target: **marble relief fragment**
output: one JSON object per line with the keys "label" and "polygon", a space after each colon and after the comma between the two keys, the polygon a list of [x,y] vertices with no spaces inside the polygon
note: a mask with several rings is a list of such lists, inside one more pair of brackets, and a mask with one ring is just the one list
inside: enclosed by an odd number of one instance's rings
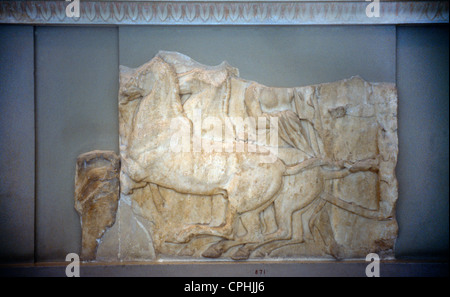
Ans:
{"label": "marble relief fragment", "polygon": [[[289,88],[270,87],[240,78],[238,70],[225,62],[216,66],[203,65],[182,54],[174,52],[159,52],[152,60],[135,69],[121,66],[119,97],[120,175],[120,200],[115,199],[118,219],[112,220],[116,212],[112,202],[96,205],[108,209],[102,226],[112,226],[102,235],[106,227],[91,227],[99,246],[95,250],[92,243],[82,250],[89,251],[89,257],[101,261],[116,261],[172,259],[329,259],[363,258],[369,253],[378,253],[385,258],[392,258],[398,226],[395,217],[395,205],[397,198],[397,183],[395,175],[398,148],[397,135],[397,95],[395,85],[388,83],[370,83],[357,76],[336,82]],[[81,202],[91,191],[76,192]]]}
{"label": "marble relief fragment", "polygon": [[81,258],[84,260],[95,260],[97,251],[98,243],[105,231],[114,224],[118,205],[119,195],[119,182],[120,160],[118,156],[112,151],[93,151],[80,155],[77,159],[75,181],[75,208],[80,216],[82,231],[82,241]]}

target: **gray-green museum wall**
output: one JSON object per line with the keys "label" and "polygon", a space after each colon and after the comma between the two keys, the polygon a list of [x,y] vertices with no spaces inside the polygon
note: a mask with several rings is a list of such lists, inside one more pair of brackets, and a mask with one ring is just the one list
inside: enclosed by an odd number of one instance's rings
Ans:
{"label": "gray-green museum wall", "polygon": [[34,260],[34,254],[35,182],[35,136],[34,113],[34,74],[33,27],[27,26],[0,26],[0,33],[0,264],[3,259],[10,261],[29,262]]}
{"label": "gray-green museum wall", "polygon": [[118,64],[135,67],[149,60],[160,50],[180,51],[205,64],[215,65],[225,60],[240,70],[241,77],[268,85],[288,87],[335,81],[358,74],[368,81],[397,82],[399,94],[399,160],[397,170],[399,185],[399,198],[397,206],[399,234],[395,250],[397,258],[442,259],[447,257],[449,236],[448,199],[448,118],[449,114],[448,71],[448,27],[442,26],[397,27],[393,26],[231,26],[190,27],[168,26],[80,27],[46,26],[5,26],[0,27],[0,262],[47,261],[63,261],[68,252],[79,252],[81,233],[78,216],[73,207],[75,160],[80,153],[95,149],[108,149],[118,151],[118,125],[117,110]]}
{"label": "gray-green museum wall", "polygon": [[36,27],[35,32],[36,70],[36,114],[37,148],[36,229],[36,261],[64,260],[67,252],[80,252],[81,232],[78,214],[74,210],[74,178],[76,157],[82,153],[98,149],[118,151],[118,116],[117,105],[118,83],[118,48],[116,28],[58,27]]}
{"label": "gray-green museum wall", "polygon": [[440,258],[448,257],[449,239],[449,82],[449,32],[448,27],[399,27],[397,31],[397,83],[399,100],[398,111],[398,122],[399,150],[397,171],[397,176],[399,184],[399,197],[397,207],[397,217],[399,224],[399,236],[396,245],[396,256],[400,258],[419,258],[423,257]]}

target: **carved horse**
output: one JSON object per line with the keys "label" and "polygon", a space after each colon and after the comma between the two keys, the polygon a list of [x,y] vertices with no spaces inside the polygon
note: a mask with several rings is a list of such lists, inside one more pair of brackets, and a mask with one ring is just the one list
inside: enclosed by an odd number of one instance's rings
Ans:
{"label": "carved horse", "polygon": [[[243,245],[233,258],[240,259],[246,258],[252,251],[261,246],[276,241],[284,241],[292,239],[292,213],[303,209],[319,198],[350,210],[358,207],[328,196],[323,190],[324,180],[341,177],[357,171],[376,170],[377,160],[373,159],[347,163],[331,161],[321,157],[311,157],[300,163],[288,165],[276,157],[274,163],[261,163],[261,156],[265,153],[207,152],[174,152],[169,148],[174,132],[170,126],[174,118],[192,128],[192,121],[185,115],[180,97],[180,88],[177,75],[172,66],[157,56],[151,61],[135,70],[121,68],[121,85],[119,93],[120,145],[122,162],[121,181],[121,192],[128,194],[150,183],[174,190],[180,193],[210,196],[220,194],[228,201],[224,224],[219,226],[189,225],[166,237],[166,241],[178,243],[187,242],[197,235],[208,235],[221,237],[225,240],[211,246],[203,255],[211,257],[219,256],[232,246]],[[292,198],[297,202],[289,204],[291,209],[285,209],[285,200],[276,199],[283,183],[283,175],[305,174],[316,176],[317,183],[303,192]],[[278,230],[272,234],[262,235],[259,215],[274,202],[278,225]],[[239,238],[235,235],[239,218],[250,233],[254,231],[258,240],[252,242],[244,237]]]}
{"label": "carved horse", "polygon": [[119,94],[119,107],[122,163],[121,180],[122,192],[128,193],[149,183],[169,188],[181,193],[203,195],[212,195],[221,194],[228,202],[224,225],[214,227],[199,225],[188,226],[173,236],[173,241],[178,243],[187,242],[195,235],[213,235],[233,239],[238,216],[251,211],[260,212],[273,202],[282,184],[282,176],[296,174],[312,168],[323,166],[343,166],[321,158],[311,158],[290,167],[277,158],[274,163],[261,163],[261,155],[257,153],[221,153],[173,152],[169,148],[174,131],[170,129],[171,121],[176,118],[191,126],[191,122],[184,113],[180,98],[180,92],[176,74],[171,66],[158,56],[135,71],[122,68],[121,83]]}

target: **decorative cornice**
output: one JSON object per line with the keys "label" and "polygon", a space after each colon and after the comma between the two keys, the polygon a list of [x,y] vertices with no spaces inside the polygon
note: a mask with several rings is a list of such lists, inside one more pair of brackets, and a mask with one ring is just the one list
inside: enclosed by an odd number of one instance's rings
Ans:
{"label": "decorative cornice", "polygon": [[63,0],[57,1],[0,1],[0,23],[15,24],[50,24],[73,25],[327,25],[350,24],[406,24],[429,23],[449,23],[449,5],[447,1],[379,1],[379,17],[367,17],[366,12],[367,5],[375,1],[263,1],[156,1],[97,1],[79,0],[80,6],[80,17],[67,17],[66,8],[69,3]]}

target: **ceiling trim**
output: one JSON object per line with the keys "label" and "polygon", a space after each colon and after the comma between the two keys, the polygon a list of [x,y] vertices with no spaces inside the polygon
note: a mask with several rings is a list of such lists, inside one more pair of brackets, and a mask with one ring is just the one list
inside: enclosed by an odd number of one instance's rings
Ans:
{"label": "ceiling trim", "polygon": [[[267,1],[263,0],[255,1],[141,1],[116,1],[61,0],[57,1],[0,1],[0,23],[7,24],[66,25],[355,25],[449,23],[449,5],[447,1],[389,1],[385,0],[347,1]],[[76,16],[74,8],[67,12],[69,5],[76,6],[79,2],[79,17]]]}

